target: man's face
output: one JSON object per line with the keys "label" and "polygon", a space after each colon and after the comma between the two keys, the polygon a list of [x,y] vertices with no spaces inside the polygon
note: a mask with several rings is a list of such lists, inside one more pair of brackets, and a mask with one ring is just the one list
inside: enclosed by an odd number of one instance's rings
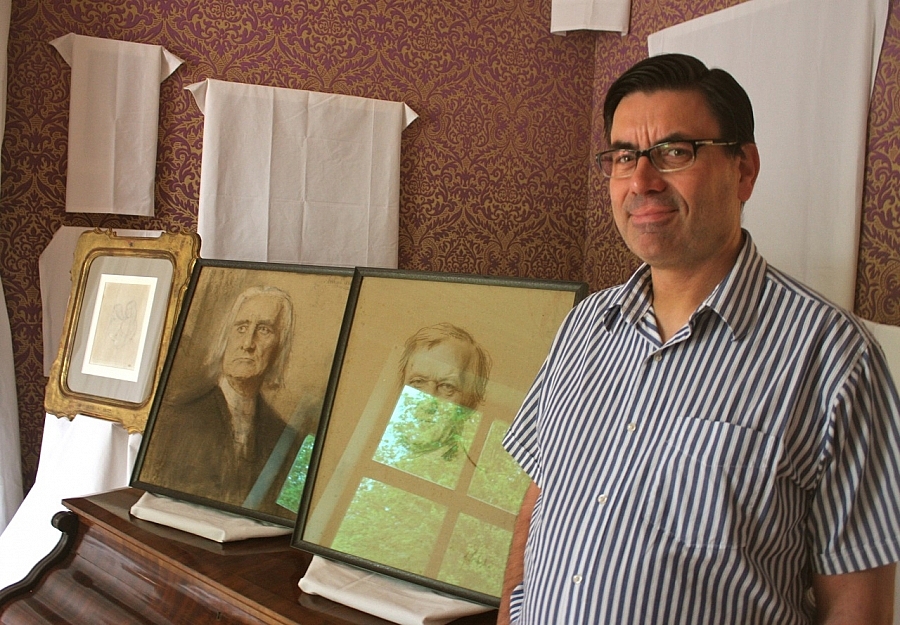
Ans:
{"label": "man's face", "polygon": [[458,339],[448,339],[428,349],[422,349],[413,353],[407,364],[404,377],[404,384],[436,397],[467,407],[474,407],[466,405],[469,399],[467,391],[468,381],[467,369],[471,354],[471,347]]}
{"label": "man's face", "polygon": [[262,295],[258,295],[249,298],[242,303],[229,330],[222,365],[223,372],[226,377],[238,379],[249,379],[262,378],[265,374],[277,353],[281,328],[281,303],[278,298]]}
{"label": "man's face", "polygon": [[[701,146],[696,153],[696,161],[690,168],[677,172],[659,173],[647,158],[640,158],[631,177],[610,179],[610,192],[614,218],[621,235],[632,252],[656,269],[695,270],[733,261],[742,240],[740,227],[741,203],[749,198],[758,170],[758,158],[754,145],[746,145],[744,156],[735,157],[724,146]],[[722,139],[718,124],[701,95],[695,92],[675,91],[659,91],[650,94],[637,92],[624,97],[615,111],[610,134],[612,147],[644,149],[669,140]]]}

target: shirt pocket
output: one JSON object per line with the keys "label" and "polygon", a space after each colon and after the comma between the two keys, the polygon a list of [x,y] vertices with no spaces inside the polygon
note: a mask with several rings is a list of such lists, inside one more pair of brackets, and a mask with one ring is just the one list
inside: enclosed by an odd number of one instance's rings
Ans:
{"label": "shirt pocket", "polygon": [[651,486],[643,495],[642,516],[646,522],[687,547],[723,549],[733,549],[748,546],[759,526],[759,518],[765,508],[764,501],[769,494],[774,477],[772,468],[777,439],[760,432],[729,423],[687,418],[680,422],[658,457],[649,477]]}

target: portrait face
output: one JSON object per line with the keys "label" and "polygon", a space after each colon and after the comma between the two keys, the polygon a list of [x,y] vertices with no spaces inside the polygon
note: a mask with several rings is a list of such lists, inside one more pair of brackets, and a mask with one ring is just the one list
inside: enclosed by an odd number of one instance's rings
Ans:
{"label": "portrait face", "polygon": [[404,375],[404,384],[441,399],[447,400],[456,404],[469,407],[468,376],[468,366],[472,353],[471,346],[457,339],[450,338],[429,348],[419,349],[410,356]]}
{"label": "portrait face", "polygon": [[[646,158],[639,158],[634,174],[627,178],[614,178],[609,181],[614,219],[622,237],[632,252],[655,268],[696,270],[704,267],[732,262],[741,244],[741,203],[749,199],[758,171],[758,155],[754,145],[745,145],[741,156],[734,156],[727,148],[720,146],[702,146],[696,153],[696,161],[689,169],[660,174]],[[612,147],[645,149],[662,142],[674,140],[721,139],[719,126],[701,94],[691,91],[659,91],[652,93],[633,93],[623,98],[615,112],[610,134]]]}
{"label": "portrait face", "polygon": [[245,300],[241,305],[228,332],[222,365],[223,374],[227,377],[241,380],[262,379],[277,354],[281,329],[282,304],[279,298],[265,295],[255,295]]}

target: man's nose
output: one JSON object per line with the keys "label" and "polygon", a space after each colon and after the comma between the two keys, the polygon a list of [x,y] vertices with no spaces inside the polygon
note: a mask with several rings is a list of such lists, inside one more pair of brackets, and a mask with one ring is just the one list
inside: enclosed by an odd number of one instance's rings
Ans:
{"label": "man's nose", "polygon": [[255,348],[256,338],[256,332],[255,328],[250,328],[250,330],[243,335],[241,341],[241,347],[245,350],[250,351]]}
{"label": "man's nose", "polygon": [[661,174],[652,163],[649,155],[643,154],[638,157],[633,173],[630,178],[630,185],[633,192],[640,195],[650,191],[662,191],[665,187],[665,181]]}

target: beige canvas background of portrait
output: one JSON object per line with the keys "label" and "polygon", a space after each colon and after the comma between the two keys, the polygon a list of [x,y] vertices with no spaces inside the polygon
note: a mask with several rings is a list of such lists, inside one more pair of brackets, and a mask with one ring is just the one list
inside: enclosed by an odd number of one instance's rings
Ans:
{"label": "beige canvas background of portrait", "polygon": [[[506,422],[511,422],[547,353],[561,321],[574,304],[574,291],[435,281],[395,279],[369,276],[362,283],[342,364],[339,381],[330,413],[326,437],[317,469],[317,476],[302,539],[316,543],[329,533],[325,528],[340,522],[329,514],[335,501],[321,502],[322,493],[335,496],[349,485],[340,484],[347,476],[347,464],[370,458],[379,437],[359,436],[358,430],[362,415],[379,412],[378,423],[385,423],[398,397],[399,360],[405,341],[422,327],[449,322],[469,332],[491,356],[493,363],[484,402],[478,409],[481,413]],[[358,450],[353,446],[361,439],[370,440],[369,447]],[[441,486],[433,485],[433,495],[439,496]]]}
{"label": "beige canvas background of portrait", "polygon": [[284,387],[276,391],[264,390],[263,394],[281,415],[289,416],[301,398],[313,396],[323,399],[351,281],[350,277],[280,271],[267,271],[207,266],[203,270],[190,304],[191,311],[178,341],[176,356],[167,382],[164,400],[179,403],[202,391],[215,381],[207,377],[206,361],[209,351],[215,348],[221,329],[237,296],[246,289],[256,286],[274,286],[286,292],[292,300],[294,316],[293,336],[290,359],[287,364]]}

